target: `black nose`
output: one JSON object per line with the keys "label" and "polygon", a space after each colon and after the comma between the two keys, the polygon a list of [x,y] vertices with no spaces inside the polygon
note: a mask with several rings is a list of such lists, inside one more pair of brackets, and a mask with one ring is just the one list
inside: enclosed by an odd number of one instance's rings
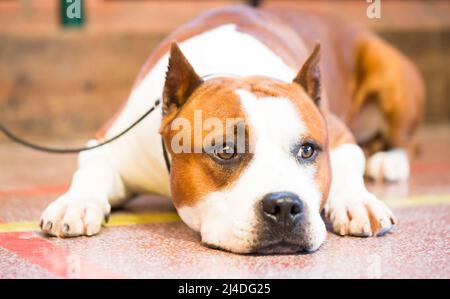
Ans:
{"label": "black nose", "polygon": [[280,225],[287,226],[291,224],[299,217],[303,214],[303,203],[296,194],[289,192],[277,192],[273,193],[270,193],[265,196],[262,201],[262,205],[264,214],[268,217],[276,220]]}

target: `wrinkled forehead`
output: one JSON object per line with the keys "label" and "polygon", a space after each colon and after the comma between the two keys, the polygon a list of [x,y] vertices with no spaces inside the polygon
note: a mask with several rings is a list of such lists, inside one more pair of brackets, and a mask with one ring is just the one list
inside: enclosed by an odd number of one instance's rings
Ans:
{"label": "wrinkled forehead", "polygon": [[[269,78],[262,77],[230,78],[214,78],[206,81],[193,93],[178,116],[194,121],[195,112],[201,111],[203,119],[211,117],[217,118],[223,121],[227,119],[242,119],[250,128],[256,122],[272,126],[279,125],[281,130],[285,130],[282,126],[291,127],[290,132],[300,131],[318,142],[325,142],[326,136],[326,128],[324,119],[318,109],[300,86],[294,83],[286,83]],[[294,130],[296,125],[299,130]]]}

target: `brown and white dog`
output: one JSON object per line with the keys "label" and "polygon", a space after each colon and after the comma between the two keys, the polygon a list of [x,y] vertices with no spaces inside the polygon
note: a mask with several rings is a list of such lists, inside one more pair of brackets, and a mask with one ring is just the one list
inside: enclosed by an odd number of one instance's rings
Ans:
{"label": "brown and white dog", "polygon": [[[181,218],[187,225],[201,234],[202,242],[210,246],[238,253],[281,253],[317,250],[326,238],[326,228],[320,212],[332,225],[334,231],[340,235],[377,236],[391,230],[396,221],[390,210],[365,188],[364,176],[392,181],[407,180],[409,173],[407,147],[421,117],[424,96],[420,76],[412,64],[396,50],[369,31],[308,13],[234,7],[209,12],[176,30],[151,54],[122,110],[102,131],[97,140],[114,136],[128,126],[159,99],[163,98],[163,105],[122,138],[101,148],[79,155],[79,168],[75,174],[70,189],[47,208],[42,215],[41,227],[47,234],[63,237],[93,235],[99,232],[105,215],[109,215],[111,207],[121,205],[134,194],[150,192],[170,196]],[[228,119],[237,119],[244,124],[244,151],[236,150],[236,129],[230,138],[216,128],[226,128]],[[206,140],[213,130],[225,142],[210,142],[211,149],[205,149]],[[171,167],[170,175],[166,168],[161,141],[161,134],[168,151]],[[184,123],[194,129],[183,140],[177,135]],[[173,148],[175,138],[186,152]],[[200,114],[200,126],[196,122]]]}

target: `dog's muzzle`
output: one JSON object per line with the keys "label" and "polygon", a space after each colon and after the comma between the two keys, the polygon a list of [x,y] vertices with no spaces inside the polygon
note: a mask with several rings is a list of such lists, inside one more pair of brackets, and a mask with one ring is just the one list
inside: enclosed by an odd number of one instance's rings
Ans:
{"label": "dog's muzzle", "polygon": [[258,246],[256,246],[254,251],[258,253],[268,254],[273,253],[290,253],[307,250],[304,239],[306,237],[305,222],[306,215],[305,206],[301,199],[296,194],[289,192],[274,192],[264,196],[259,205],[260,215]]}

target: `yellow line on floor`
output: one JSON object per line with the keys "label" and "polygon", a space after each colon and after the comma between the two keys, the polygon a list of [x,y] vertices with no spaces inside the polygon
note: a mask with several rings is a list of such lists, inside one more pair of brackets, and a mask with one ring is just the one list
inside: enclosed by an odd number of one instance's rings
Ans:
{"label": "yellow line on floor", "polygon": [[450,204],[450,194],[445,194],[441,195],[429,195],[413,196],[401,198],[402,197],[391,197],[383,198],[383,200],[388,206],[393,207],[403,207],[414,206],[425,205]]}
{"label": "yellow line on floor", "polygon": [[176,212],[170,213],[158,213],[136,214],[124,214],[112,215],[108,224],[105,225],[106,227],[123,226],[139,224],[163,223],[170,222],[179,221],[180,219]]}
{"label": "yellow line on floor", "polygon": [[[108,227],[127,226],[141,224],[164,223],[180,221],[179,216],[174,212],[170,212],[166,213],[156,213],[134,214],[112,214],[109,223],[104,226]],[[387,205],[394,208],[399,207],[445,204],[450,204],[450,194],[446,194],[444,195],[427,195],[399,198],[401,197],[382,198]],[[36,221],[22,221],[16,222],[0,223],[0,233],[13,232],[19,232],[38,231],[40,230]]]}
{"label": "yellow line on floor", "polygon": [[36,222],[26,221],[23,221],[19,222],[0,223],[0,233],[16,232],[20,232],[35,231],[39,230],[38,224]]}
{"label": "yellow line on floor", "polygon": [[[112,215],[108,224],[105,224],[106,227],[111,227],[133,225],[140,224],[163,223],[179,221],[180,219],[178,215],[174,212],[170,213],[157,213],[135,214],[120,214]],[[39,231],[40,229],[37,222],[31,221],[19,221],[21,222],[16,222],[0,223],[0,233],[9,232],[20,232],[35,231]]]}

